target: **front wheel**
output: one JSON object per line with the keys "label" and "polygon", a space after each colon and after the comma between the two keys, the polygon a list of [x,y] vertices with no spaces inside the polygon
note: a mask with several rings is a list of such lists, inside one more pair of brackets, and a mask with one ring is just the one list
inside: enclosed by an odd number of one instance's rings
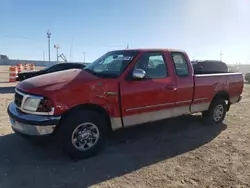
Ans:
{"label": "front wheel", "polygon": [[64,150],[70,157],[74,159],[87,158],[97,154],[102,149],[105,142],[105,138],[106,134],[107,126],[105,119],[99,114],[93,111],[81,110],[76,112],[69,115],[65,120],[61,128],[62,135],[64,142],[63,141],[64,146]]}
{"label": "front wheel", "polygon": [[205,119],[209,122],[213,124],[221,124],[225,118],[226,114],[226,104],[225,100],[221,99],[217,99],[212,102],[208,110],[202,114]]}

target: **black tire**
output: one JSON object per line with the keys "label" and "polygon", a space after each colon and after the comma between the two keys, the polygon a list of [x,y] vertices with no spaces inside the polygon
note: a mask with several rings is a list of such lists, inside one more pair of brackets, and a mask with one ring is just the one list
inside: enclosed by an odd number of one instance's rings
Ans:
{"label": "black tire", "polygon": [[[209,123],[216,124],[220,124],[224,121],[226,114],[226,103],[224,99],[217,99],[211,102],[210,107],[209,107],[208,111],[203,112],[202,115],[205,120]],[[221,111],[220,115],[215,115],[216,111],[217,110]]]}
{"label": "black tire", "polygon": [[[60,128],[59,132],[60,138],[63,143],[63,151],[67,153],[70,158],[75,160],[79,159],[86,158],[93,156],[100,152],[103,147],[105,143],[105,139],[107,131],[107,123],[105,119],[104,119],[102,115],[96,112],[87,110],[79,110],[73,112],[66,117],[63,123]],[[78,127],[81,126],[86,126],[81,124],[94,125],[95,125],[94,130],[98,132],[99,132],[99,137],[95,144],[91,147],[85,150],[81,150],[76,148],[77,146],[73,144],[73,138],[72,138],[74,131],[77,131]],[[83,132],[82,135],[87,135]],[[77,134],[77,135],[81,135],[82,134]],[[98,131],[96,129],[97,127]]]}

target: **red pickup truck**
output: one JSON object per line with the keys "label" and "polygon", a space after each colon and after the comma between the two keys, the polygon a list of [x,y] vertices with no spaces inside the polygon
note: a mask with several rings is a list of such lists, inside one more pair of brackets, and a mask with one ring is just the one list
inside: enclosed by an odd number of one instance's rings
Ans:
{"label": "red pickup truck", "polygon": [[239,73],[223,73],[203,74],[195,75],[193,69],[192,65],[186,53],[182,51],[166,49],[131,49],[125,50],[112,51],[107,53],[82,70],[70,70],[58,72],[31,78],[19,83],[16,88],[15,99],[8,107],[8,113],[10,117],[11,126],[15,132],[28,136],[43,137],[48,135],[58,137],[62,142],[63,147],[68,154],[73,157],[82,158],[92,156],[100,151],[105,141],[106,133],[110,130],[115,130],[154,121],[193,113],[202,112],[203,117],[213,124],[219,124],[224,120],[226,113],[229,109],[230,105],[240,101],[243,88],[243,76]]}

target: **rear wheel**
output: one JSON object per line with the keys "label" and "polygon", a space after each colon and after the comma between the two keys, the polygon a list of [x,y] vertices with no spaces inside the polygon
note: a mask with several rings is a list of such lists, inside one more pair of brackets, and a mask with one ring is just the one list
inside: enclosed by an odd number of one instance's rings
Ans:
{"label": "rear wheel", "polygon": [[69,156],[74,159],[87,158],[97,154],[102,149],[105,142],[105,138],[107,129],[107,124],[104,118],[99,114],[93,111],[84,110],[80,110],[69,115],[64,121],[60,131],[63,140],[64,150]]}
{"label": "rear wheel", "polygon": [[221,124],[225,118],[226,114],[226,103],[224,99],[217,99],[212,102],[208,110],[202,114],[205,119],[210,123],[217,124]]}

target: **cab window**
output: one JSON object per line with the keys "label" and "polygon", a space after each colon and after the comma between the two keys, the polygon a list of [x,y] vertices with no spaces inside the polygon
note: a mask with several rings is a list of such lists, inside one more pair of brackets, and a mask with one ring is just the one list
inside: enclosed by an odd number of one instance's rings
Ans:
{"label": "cab window", "polygon": [[159,52],[146,52],[141,56],[135,65],[134,69],[143,69],[146,73],[146,79],[154,79],[165,78],[168,76],[167,72],[167,68],[164,59],[163,54]]}
{"label": "cab window", "polygon": [[187,62],[183,54],[181,53],[174,53],[170,54],[172,55],[172,61],[173,59],[176,74],[180,77],[185,77],[189,75],[189,70]]}

